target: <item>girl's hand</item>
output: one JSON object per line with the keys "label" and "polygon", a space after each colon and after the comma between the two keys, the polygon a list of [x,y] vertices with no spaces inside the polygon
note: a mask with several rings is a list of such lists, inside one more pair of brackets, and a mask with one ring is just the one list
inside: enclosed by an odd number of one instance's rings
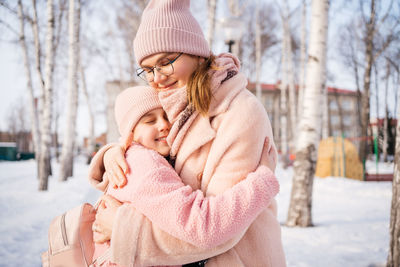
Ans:
{"label": "girl's hand", "polygon": [[264,145],[260,161],[259,165],[263,165],[267,167],[273,172],[275,171],[275,169],[277,161],[277,156],[276,151],[274,146],[269,147],[269,144],[270,142],[268,137],[266,137],[264,143]]}
{"label": "girl's hand", "polygon": [[111,196],[104,195],[100,204],[97,211],[95,220],[93,224],[92,229],[94,233],[93,238],[95,243],[103,243],[110,240],[111,238],[114,221],[118,207],[119,207],[123,204]]}
{"label": "girl's hand", "polygon": [[105,169],[105,175],[104,173],[105,178],[109,180],[110,186],[115,188],[119,187],[120,188],[124,186],[127,182],[126,175],[129,169],[126,160],[124,156],[125,154],[125,150],[121,145],[116,145],[111,148],[105,152],[103,160],[104,165]]}

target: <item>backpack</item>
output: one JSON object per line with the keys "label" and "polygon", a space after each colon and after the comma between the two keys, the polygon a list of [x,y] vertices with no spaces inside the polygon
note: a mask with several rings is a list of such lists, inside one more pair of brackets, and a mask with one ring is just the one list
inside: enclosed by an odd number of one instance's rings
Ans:
{"label": "backpack", "polygon": [[[54,218],[49,226],[48,237],[49,246],[48,251],[42,253],[42,267],[87,267],[94,266],[93,258],[94,248],[92,225],[95,219],[96,210],[90,203],[84,203]],[[96,260],[97,264],[101,264],[109,258],[110,249],[108,249],[104,255]]]}

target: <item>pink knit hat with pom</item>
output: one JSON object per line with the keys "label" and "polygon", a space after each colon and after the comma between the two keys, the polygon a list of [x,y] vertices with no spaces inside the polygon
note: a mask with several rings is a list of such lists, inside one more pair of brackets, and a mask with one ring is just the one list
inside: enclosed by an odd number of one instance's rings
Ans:
{"label": "pink knit hat with pom", "polygon": [[134,51],[136,59],[139,65],[145,57],[162,52],[182,52],[187,54],[205,57],[209,57],[210,51],[208,43],[204,37],[202,30],[199,24],[190,12],[190,0],[151,0],[143,12],[140,25],[134,40]]}
{"label": "pink knit hat with pom", "polygon": [[152,110],[162,107],[155,89],[149,86],[137,86],[126,89],[119,94],[116,99],[115,104],[115,117],[118,127],[120,133],[123,141],[128,137],[142,116]]}

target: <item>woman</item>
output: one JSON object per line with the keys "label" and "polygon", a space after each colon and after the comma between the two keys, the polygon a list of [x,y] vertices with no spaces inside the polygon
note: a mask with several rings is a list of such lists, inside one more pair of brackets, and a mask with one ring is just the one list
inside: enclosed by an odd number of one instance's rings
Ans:
{"label": "woman", "polygon": [[[223,54],[216,57],[211,54],[200,27],[189,11],[190,0],[152,0],[143,12],[141,23],[134,41],[134,52],[139,65],[138,75],[143,78],[157,91],[162,105],[172,126],[167,140],[171,147],[170,157],[174,160],[174,167],[184,183],[195,189],[201,189],[206,196],[220,194],[244,178],[258,166],[263,148],[264,140],[268,139],[270,144],[267,150],[273,162],[277,158],[269,119],[261,103],[246,89],[247,79],[239,70],[240,64],[232,54]],[[97,229],[103,236],[103,241],[111,239],[112,260],[123,265],[131,266],[135,264],[142,266],[183,264],[208,259],[206,266],[285,266],[285,259],[281,241],[280,226],[277,220],[277,208],[275,200],[258,216],[246,231],[238,233],[229,241],[213,249],[201,248],[183,242],[160,230],[131,206],[127,205],[120,206],[118,202],[106,196],[106,209],[99,211],[95,223]],[[108,146],[99,152],[91,163],[90,175],[93,180],[101,182],[104,169],[103,156],[106,150],[104,158],[107,179],[113,184],[123,186],[125,180],[123,172],[127,170],[123,157],[123,148],[115,146],[107,152]],[[110,217],[115,218],[111,221],[104,219]]]}

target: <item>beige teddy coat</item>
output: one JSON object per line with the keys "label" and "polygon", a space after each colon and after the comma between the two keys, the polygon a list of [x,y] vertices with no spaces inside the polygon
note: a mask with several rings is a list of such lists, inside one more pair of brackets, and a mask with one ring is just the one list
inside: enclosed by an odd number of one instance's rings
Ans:
{"label": "beige teddy coat", "polygon": [[[275,162],[277,157],[270,122],[264,108],[254,95],[246,89],[247,79],[243,74],[239,73],[222,83],[213,96],[208,117],[199,115],[195,117],[187,131],[180,137],[182,141],[177,152],[175,167],[176,171],[184,183],[190,185],[194,190],[201,189],[207,196],[219,194],[231,187],[256,169],[259,163],[265,138],[268,137],[270,141],[269,153]],[[272,200],[271,204],[259,215],[245,232],[239,233],[229,241],[213,249],[197,247],[193,245],[182,241],[161,230],[129,204],[121,206],[118,210],[114,225],[111,239],[112,261],[125,266],[140,266],[173,265],[188,263],[209,258],[206,267],[272,266],[277,267],[286,266],[285,257],[282,245],[280,224],[277,220],[277,206],[276,201]],[[96,156],[92,162],[89,174],[92,183],[97,184],[102,178],[102,157],[107,148],[103,148]],[[167,113],[169,108],[164,107]]]}

